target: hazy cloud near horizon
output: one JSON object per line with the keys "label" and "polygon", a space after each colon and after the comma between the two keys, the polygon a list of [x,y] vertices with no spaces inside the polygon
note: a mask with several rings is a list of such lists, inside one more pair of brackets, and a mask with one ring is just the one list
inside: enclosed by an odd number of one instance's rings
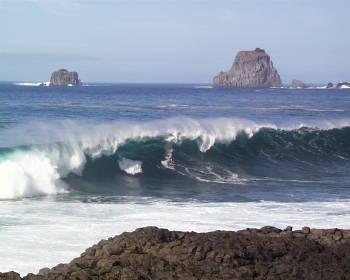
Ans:
{"label": "hazy cloud near horizon", "polygon": [[40,0],[4,1],[0,2],[0,25],[6,27],[0,40],[0,80],[26,80],[45,81],[53,70],[60,68],[74,69],[79,72],[82,80],[89,81],[133,82],[210,82],[212,77],[221,70],[227,70],[231,65],[236,52],[260,47],[266,49],[271,56],[284,81],[288,83],[291,79],[300,79],[309,82],[321,82],[350,80],[350,59],[348,52],[350,41],[346,35],[350,20],[347,12],[350,7],[350,1],[316,1],[287,0],[279,1],[240,0],[226,1],[175,1],[119,0],[97,1],[86,0],[74,1],[63,0],[59,1]]}

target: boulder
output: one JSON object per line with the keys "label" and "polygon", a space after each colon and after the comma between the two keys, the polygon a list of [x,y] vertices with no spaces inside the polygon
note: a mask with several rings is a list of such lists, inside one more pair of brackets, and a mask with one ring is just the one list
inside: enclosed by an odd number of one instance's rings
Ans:
{"label": "boulder", "polygon": [[81,81],[79,80],[78,73],[74,71],[71,72],[65,69],[60,69],[60,70],[53,72],[51,76],[50,82],[50,86],[77,86],[81,85]]}
{"label": "boulder", "polygon": [[259,88],[282,87],[280,76],[274,67],[269,55],[262,49],[258,48],[252,51],[240,51],[235,58],[232,68],[228,71],[219,73],[213,80],[213,86],[216,87],[241,88]]}

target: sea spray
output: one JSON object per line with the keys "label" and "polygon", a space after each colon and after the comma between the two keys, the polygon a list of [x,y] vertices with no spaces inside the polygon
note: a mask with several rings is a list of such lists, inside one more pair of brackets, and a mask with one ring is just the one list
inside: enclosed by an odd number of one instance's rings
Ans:
{"label": "sea spray", "polygon": [[140,161],[136,161],[124,158],[122,158],[118,163],[121,170],[122,170],[128,174],[131,175],[135,175],[141,173],[142,173],[142,162]]}
{"label": "sea spray", "polygon": [[57,168],[44,153],[18,152],[14,152],[14,153],[2,161],[0,163],[0,199],[12,199],[31,196],[44,195],[50,195],[67,192],[67,187],[65,183],[60,180],[60,175],[57,171]]}
{"label": "sea spray", "polygon": [[[29,132],[21,140],[21,146],[0,148],[0,199],[9,199],[32,196],[57,194],[69,191],[75,186],[67,185],[66,178],[72,175],[85,178],[89,177],[86,169],[87,163],[94,174],[105,174],[110,169],[112,178],[119,170],[130,175],[141,174],[147,177],[152,176],[155,181],[163,172],[165,177],[170,178],[176,174],[203,182],[236,184],[246,182],[247,177],[254,180],[261,177],[289,178],[292,173],[299,181],[312,167],[318,177],[320,171],[327,175],[327,165],[339,160],[339,166],[347,163],[350,156],[350,147],[349,143],[350,127],[328,129],[306,128],[283,130],[272,124],[261,124],[247,120],[222,118],[197,120],[189,118],[176,118],[167,120],[148,122],[114,122],[103,124],[81,124],[69,121],[47,126],[41,123],[34,123],[36,137],[32,138],[29,127],[23,130]],[[99,164],[102,158],[114,158],[107,166]],[[15,129],[4,131],[4,136],[13,137]],[[333,127],[334,123],[324,122],[325,127]],[[165,175],[163,169],[170,170],[174,173]],[[346,120],[340,125],[347,125]]]}

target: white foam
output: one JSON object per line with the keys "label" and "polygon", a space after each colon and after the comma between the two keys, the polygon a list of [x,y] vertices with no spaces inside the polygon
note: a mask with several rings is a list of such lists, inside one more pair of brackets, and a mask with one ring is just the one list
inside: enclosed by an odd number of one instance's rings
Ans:
{"label": "white foam", "polygon": [[246,182],[246,179],[242,178],[239,178],[238,174],[235,173],[229,170],[223,170],[225,169],[220,170],[220,173],[214,171],[214,170],[215,169],[210,166],[208,166],[202,169],[199,168],[193,169],[185,167],[183,172],[179,171],[182,175],[185,172],[186,175],[196,179],[197,180],[201,182],[219,183],[220,184],[231,183],[240,184]]}
{"label": "white foam", "polygon": [[161,161],[161,164],[166,168],[170,169],[174,169],[173,164],[172,156],[173,154],[174,149],[173,148],[173,143],[176,143],[176,138],[172,137],[169,137],[165,140],[167,141],[165,147],[165,157],[163,161]]}
{"label": "white foam", "polygon": [[120,169],[127,173],[127,174],[134,175],[141,173],[142,173],[142,162],[140,161],[131,160],[126,158],[124,158],[118,161],[118,162]]}
{"label": "white foam", "polygon": [[14,83],[15,85],[22,86],[49,86],[50,82],[22,82],[18,83]]}
{"label": "white foam", "polygon": [[212,89],[213,87],[214,86],[206,85],[200,85],[202,86],[197,86],[194,88],[201,89]]}
{"label": "white foam", "polygon": [[66,185],[60,180],[60,176],[57,171],[57,167],[53,165],[46,155],[42,153],[30,154],[32,153],[18,153],[0,162],[0,199],[11,199],[28,196],[45,195],[51,195],[66,192]]}

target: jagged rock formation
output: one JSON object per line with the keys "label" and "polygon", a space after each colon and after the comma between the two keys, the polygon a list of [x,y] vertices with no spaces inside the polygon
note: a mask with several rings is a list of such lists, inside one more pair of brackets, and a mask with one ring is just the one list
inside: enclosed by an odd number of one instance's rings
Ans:
{"label": "jagged rock formation", "polygon": [[299,80],[293,80],[291,86],[291,88],[305,88],[307,87],[304,83]]}
{"label": "jagged rock formation", "polygon": [[333,88],[334,86],[334,84],[330,82],[330,83],[327,84],[326,88]]}
{"label": "jagged rock formation", "polygon": [[263,50],[258,48],[253,51],[240,51],[237,55],[231,69],[226,72],[220,72],[213,80],[213,87],[228,87],[251,88],[258,88],[281,87],[282,85],[280,77],[277,71],[274,67],[269,55]]}
{"label": "jagged rock formation", "polygon": [[333,279],[350,279],[350,230],[330,229],[326,230],[305,228],[294,232],[290,226],[283,231],[273,227],[266,227],[259,229],[248,229],[235,232],[231,231],[219,231],[208,233],[170,231],[153,227],[140,228],[131,233],[125,233],[102,241],[88,249],[79,257],[73,260],[68,264],[61,264],[51,269],[46,268],[41,270],[38,275],[30,274],[23,278],[13,272],[0,274],[0,280],[58,280],[65,279],[84,280],[97,279],[102,280],[117,279],[130,280],[137,279],[150,280],[161,279],[166,280],[175,279],[179,280],[246,279]]}
{"label": "jagged rock formation", "polygon": [[73,71],[74,72],[71,72],[65,69],[60,69],[60,70],[53,72],[50,81],[50,86],[67,86],[71,85],[73,86],[77,86],[81,85],[81,81],[79,80],[78,73]]}

